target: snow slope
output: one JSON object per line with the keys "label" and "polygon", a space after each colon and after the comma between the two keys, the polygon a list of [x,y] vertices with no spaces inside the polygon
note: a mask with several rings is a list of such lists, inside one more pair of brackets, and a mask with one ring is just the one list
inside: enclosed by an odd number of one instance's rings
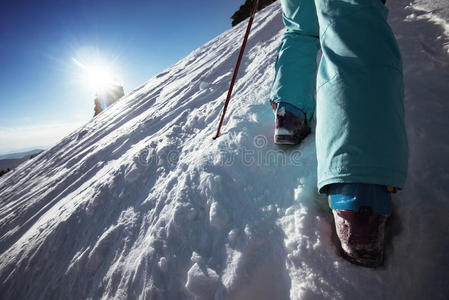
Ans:
{"label": "snow slope", "polygon": [[390,225],[386,267],[374,270],[356,267],[338,257],[331,236],[331,217],[324,197],[316,194],[316,166],[314,138],[310,136],[300,147],[280,148],[272,144],[273,118],[267,99],[273,74],[273,65],[283,28],[279,3],[274,3],[257,15],[221,137],[214,141],[214,135],[246,23],[230,29],[137,89],[53,147],[0,179],[0,299],[382,299],[444,299],[448,293],[449,240],[448,157],[448,56],[443,47],[446,40],[442,28],[426,19],[406,17],[416,12],[405,8],[409,2],[398,0],[389,4],[392,8],[391,23],[400,43],[405,63],[407,125],[411,148],[410,173],[406,189],[395,198],[396,213]]}
{"label": "snow slope", "polygon": [[[449,26],[448,22],[449,18],[449,0],[416,0],[408,7],[416,12],[408,16],[408,18],[413,18],[429,20],[429,21],[441,26],[444,30],[444,33],[447,37],[449,34]],[[446,39],[445,48],[449,51],[449,43]]]}

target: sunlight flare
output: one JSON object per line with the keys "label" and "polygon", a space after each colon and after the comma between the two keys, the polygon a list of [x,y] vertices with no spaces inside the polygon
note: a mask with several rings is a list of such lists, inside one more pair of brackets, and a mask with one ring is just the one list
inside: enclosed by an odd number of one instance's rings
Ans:
{"label": "sunlight flare", "polygon": [[94,90],[97,94],[101,94],[115,86],[121,84],[117,78],[117,74],[110,65],[106,64],[99,60],[94,62],[90,64],[84,63],[72,57],[72,61],[82,70],[80,75],[83,81],[89,89]]}

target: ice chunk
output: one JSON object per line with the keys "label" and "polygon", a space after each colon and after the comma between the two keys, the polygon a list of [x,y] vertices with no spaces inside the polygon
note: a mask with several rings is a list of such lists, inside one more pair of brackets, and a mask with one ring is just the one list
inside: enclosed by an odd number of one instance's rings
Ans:
{"label": "ice chunk", "polygon": [[188,277],[187,282],[185,286],[189,292],[190,292],[194,295],[195,299],[201,300],[202,299],[206,300],[209,299],[214,299],[214,295],[217,289],[218,285],[219,277],[215,271],[209,268],[205,267],[200,267],[196,262],[188,272]]}
{"label": "ice chunk", "polygon": [[167,259],[165,257],[161,257],[158,263],[159,268],[163,271],[166,272],[168,267],[167,264]]}
{"label": "ice chunk", "polygon": [[209,218],[210,216],[210,222],[211,226],[217,229],[220,229],[224,227],[227,221],[227,214],[225,210],[219,203],[215,202],[211,204]]}

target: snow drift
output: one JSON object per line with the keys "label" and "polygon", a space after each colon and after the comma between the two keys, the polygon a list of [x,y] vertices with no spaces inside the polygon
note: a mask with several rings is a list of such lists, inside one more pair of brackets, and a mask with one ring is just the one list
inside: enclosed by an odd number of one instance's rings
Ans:
{"label": "snow drift", "polygon": [[406,189],[395,198],[395,214],[390,225],[386,267],[374,270],[354,266],[337,256],[332,237],[331,217],[325,197],[316,194],[316,167],[314,138],[309,136],[301,147],[279,148],[272,143],[273,117],[267,98],[273,74],[273,65],[283,28],[279,3],[272,4],[257,15],[221,137],[212,141],[245,27],[244,22],[201,47],[118,102],[50,149],[0,179],[0,299],[362,299],[442,299],[448,295],[448,185],[447,83],[449,58],[442,47],[447,40],[441,27],[423,18],[406,17],[420,12],[404,8],[409,2],[400,0],[393,2],[391,21],[403,52],[406,76],[406,96],[407,124],[411,147],[410,174]]}

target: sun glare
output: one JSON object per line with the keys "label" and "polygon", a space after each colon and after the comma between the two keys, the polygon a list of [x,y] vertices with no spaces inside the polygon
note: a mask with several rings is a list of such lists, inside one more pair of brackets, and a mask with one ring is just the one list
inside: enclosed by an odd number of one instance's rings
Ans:
{"label": "sun glare", "polygon": [[89,64],[80,62],[78,59],[72,58],[73,62],[81,69],[81,73],[79,75],[86,86],[91,90],[95,91],[97,94],[102,93],[114,86],[120,84],[119,80],[117,79],[117,75],[112,68],[112,67],[100,61],[92,62]]}
{"label": "sun glare", "polygon": [[91,66],[93,67],[88,67],[86,70],[86,78],[87,82],[90,86],[90,87],[100,91],[102,91],[114,84],[114,78],[111,71],[106,67],[104,66]]}

